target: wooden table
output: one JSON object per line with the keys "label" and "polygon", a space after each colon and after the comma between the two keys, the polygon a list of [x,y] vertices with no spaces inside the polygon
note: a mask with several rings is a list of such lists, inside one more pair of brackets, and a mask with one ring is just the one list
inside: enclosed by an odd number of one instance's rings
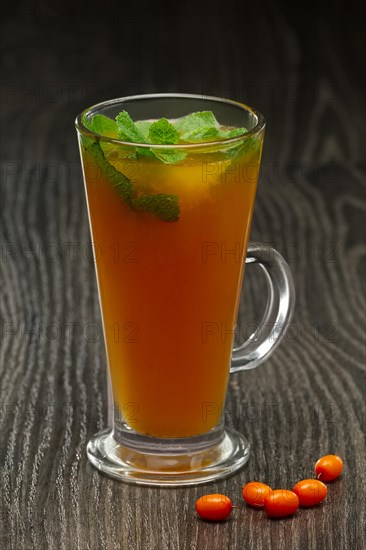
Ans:
{"label": "wooden table", "polygon": [[[109,0],[98,5],[21,3],[11,4],[2,23],[7,47],[3,61],[2,115],[3,175],[1,278],[1,430],[0,547],[5,550],[116,550],[333,549],[365,549],[365,449],[364,432],[365,275],[364,110],[360,65],[363,40],[361,2],[336,2],[287,7],[281,3],[247,3],[207,0],[201,4],[177,3],[165,8],[154,3],[117,7]],[[243,100],[264,113],[268,123],[262,169],[251,239],[273,244],[289,260],[297,288],[297,306],[292,328],[276,353],[259,369],[231,377],[227,421],[245,434],[253,446],[250,461],[240,473],[218,483],[186,489],[138,488],[102,477],[86,460],[85,447],[89,436],[106,425],[105,355],[102,342],[94,266],[90,258],[89,231],[73,121],[83,107],[107,98],[158,91],[177,91],[217,95]],[[261,512],[243,506],[240,486],[253,479],[290,489],[297,480],[311,475],[315,459],[330,452],[339,453],[345,460],[344,476],[330,485],[328,500],[317,508],[300,511],[288,520],[270,520]],[[197,497],[210,492],[224,492],[240,506],[225,524],[212,524],[199,521],[193,508]],[[260,314],[263,281],[248,270],[244,303],[239,319],[239,327]]]}

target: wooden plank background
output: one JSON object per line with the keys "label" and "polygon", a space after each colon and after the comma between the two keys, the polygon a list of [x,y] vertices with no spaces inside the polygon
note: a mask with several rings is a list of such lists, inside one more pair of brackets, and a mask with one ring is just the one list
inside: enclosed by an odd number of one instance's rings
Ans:
{"label": "wooden plank background", "polygon": [[[126,550],[315,549],[365,549],[365,489],[365,278],[366,270],[364,169],[365,117],[362,54],[364,43],[363,4],[359,1],[287,5],[282,2],[207,1],[164,4],[150,3],[115,4],[107,0],[96,5],[22,1],[9,4],[2,16],[3,51],[1,100],[2,122],[1,310],[0,431],[0,548],[7,550]],[[251,239],[274,244],[291,263],[297,290],[297,308],[292,328],[274,356],[258,370],[231,376],[227,421],[248,436],[253,448],[249,463],[238,475],[214,484],[181,490],[132,487],[101,476],[86,460],[85,446],[89,436],[106,425],[105,357],[101,337],[94,267],[90,259],[89,232],[73,121],[77,113],[90,103],[129,94],[174,91],[219,95],[244,101],[262,111],[268,122],[261,177]],[[241,485],[255,478],[277,487],[288,487],[311,472],[315,458],[329,452],[339,453],[345,460],[344,476],[329,487],[329,499],[317,509],[300,510],[293,519],[275,521],[241,504]],[[229,495],[240,507],[225,524],[207,524],[195,518],[194,503],[199,495],[216,491]],[[248,269],[239,323],[241,330],[260,313],[263,281]]]}

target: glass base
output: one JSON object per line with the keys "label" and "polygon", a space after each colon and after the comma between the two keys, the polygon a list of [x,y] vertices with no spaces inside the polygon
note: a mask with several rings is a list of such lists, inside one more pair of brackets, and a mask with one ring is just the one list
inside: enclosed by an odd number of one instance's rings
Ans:
{"label": "glass base", "polygon": [[161,452],[142,452],[119,443],[113,436],[113,430],[110,428],[95,435],[89,442],[87,446],[87,455],[91,463],[99,470],[107,475],[122,481],[141,485],[164,486],[179,486],[196,485],[209,482],[223,478],[237,471],[248,461],[250,452],[250,444],[241,433],[231,430],[225,430],[221,441],[210,447],[200,451],[167,453]]}

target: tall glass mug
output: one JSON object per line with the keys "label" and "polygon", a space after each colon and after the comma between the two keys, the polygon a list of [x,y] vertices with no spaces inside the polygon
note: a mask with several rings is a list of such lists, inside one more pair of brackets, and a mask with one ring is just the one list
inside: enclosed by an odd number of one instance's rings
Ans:
{"label": "tall glass mug", "polygon": [[[229,475],[244,465],[248,459],[250,447],[243,435],[224,426],[224,408],[230,372],[254,368],[268,358],[278,344],[290,320],[294,304],[294,287],[288,265],[275,250],[248,243],[262,149],[265,123],[261,115],[243,104],[218,98],[179,94],[158,94],[129,97],[104,102],[85,110],[76,120],[95,255],[98,284],[114,409],[113,426],[93,437],[87,445],[87,456],[95,467],[109,475],[128,482],[151,485],[185,485],[203,483]],[[212,111],[221,126],[247,128],[247,132],[223,140],[168,145],[124,142],[114,137],[105,137],[88,129],[95,114],[102,114],[112,119],[124,109],[136,121],[165,118],[173,120],[193,112]],[[266,276],[268,291],[267,306],[260,326],[244,345],[232,350],[245,262],[260,265]]]}

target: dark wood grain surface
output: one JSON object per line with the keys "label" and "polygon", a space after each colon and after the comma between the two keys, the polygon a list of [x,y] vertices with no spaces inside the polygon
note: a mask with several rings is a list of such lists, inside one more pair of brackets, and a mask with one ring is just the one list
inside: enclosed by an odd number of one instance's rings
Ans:
{"label": "dark wood grain surface", "polygon": [[[285,5],[280,2],[220,2],[216,0],[194,3],[117,5],[108,0],[96,6],[65,3],[12,2],[2,15],[2,189],[0,430],[0,549],[114,550],[337,549],[365,549],[365,286],[366,276],[365,213],[365,161],[362,5],[360,1]],[[94,267],[90,254],[88,223],[74,126],[75,115],[92,102],[130,94],[161,91],[193,92],[241,99],[264,113],[268,123],[261,176],[251,238],[273,244],[290,262],[297,288],[297,306],[292,328],[272,358],[257,370],[231,376],[227,422],[243,432],[253,445],[250,461],[240,473],[226,480],[205,486],[178,490],[134,487],[105,478],[88,464],[84,450],[89,436],[106,425],[105,353],[102,342]],[[314,459],[332,451],[345,459],[344,476],[330,485],[328,500],[317,508],[299,511],[292,519],[276,521],[242,505],[240,486],[253,479],[289,489],[299,478],[311,476]],[[224,492],[240,505],[225,524],[208,524],[197,519],[194,509],[195,498],[209,492]],[[239,321],[241,332],[260,314],[263,281],[248,269]]]}

